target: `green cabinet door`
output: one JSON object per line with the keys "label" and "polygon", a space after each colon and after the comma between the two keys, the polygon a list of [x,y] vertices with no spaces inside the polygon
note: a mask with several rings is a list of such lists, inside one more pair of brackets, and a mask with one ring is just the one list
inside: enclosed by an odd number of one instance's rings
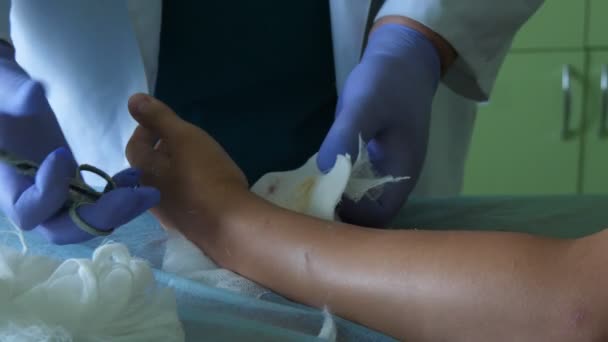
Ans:
{"label": "green cabinet door", "polygon": [[589,13],[588,26],[589,28],[587,38],[587,43],[589,46],[600,47],[608,47],[608,0],[589,0]]}
{"label": "green cabinet door", "polygon": [[[513,49],[536,49],[559,48],[577,48],[583,46],[585,37],[584,30],[586,1],[582,0],[547,0],[522,28],[516,36],[513,45]],[[605,4],[608,0],[594,0],[597,2],[601,2]]]}
{"label": "green cabinet door", "polygon": [[562,137],[565,111],[564,94],[562,87],[563,66],[567,64],[571,66],[570,80],[571,102],[569,107],[571,118],[571,129],[580,128],[583,99],[582,95],[584,56],[584,52],[547,52],[525,53],[510,53],[499,75],[490,103],[480,106],[466,168],[463,193],[471,195],[511,194],[516,195],[539,194],[565,194],[576,193],[578,189],[580,139],[575,132],[568,140]]}
{"label": "green cabinet door", "polygon": [[588,77],[588,100],[586,110],[586,129],[584,149],[583,180],[583,193],[608,193],[608,112],[608,102],[608,54],[608,50],[590,53],[590,59]]}

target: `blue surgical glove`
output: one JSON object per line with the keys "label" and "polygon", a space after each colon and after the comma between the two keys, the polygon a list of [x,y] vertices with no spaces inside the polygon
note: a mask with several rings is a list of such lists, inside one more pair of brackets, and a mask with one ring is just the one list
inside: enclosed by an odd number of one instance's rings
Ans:
{"label": "blue surgical glove", "polygon": [[[70,180],[76,176],[77,163],[69,149],[55,116],[50,107],[40,83],[33,81],[15,61],[13,49],[0,42],[0,149],[5,149],[20,157],[41,164],[35,177],[24,176],[9,165],[0,161],[0,210],[23,230],[35,229],[55,243],[64,244],[81,242],[94,237],[78,228],[71,219],[64,205],[68,197],[68,185]],[[112,177],[119,188],[104,194],[96,203],[82,206],[78,210],[80,217],[88,224],[100,230],[110,230],[126,223],[159,203],[160,197],[156,189],[144,187],[135,187],[139,180],[139,173],[133,169],[127,169]]]}
{"label": "blue surgical glove", "polygon": [[366,197],[356,203],[345,198],[338,209],[339,216],[346,222],[375,227],[385,226],[394,218],[407,199],[419,176],[425,159],[429,133],[431,106],[439,82],[441,70],[439,54],[430,40],[416,30],[397,24],[386,24],[379,27],[370,35],[367,48],[360,62],[349,75],[338,102],[335,120],[319,151],[317,162],[320,169],[325,172],[334,165],[337,155],[347,153],[354,159],[358,153],[358,137],[360,133],[367,143],[371,162],[377,172],[383,175],[407,176],[411,179],[385,185],[381,196],[376,201]]}

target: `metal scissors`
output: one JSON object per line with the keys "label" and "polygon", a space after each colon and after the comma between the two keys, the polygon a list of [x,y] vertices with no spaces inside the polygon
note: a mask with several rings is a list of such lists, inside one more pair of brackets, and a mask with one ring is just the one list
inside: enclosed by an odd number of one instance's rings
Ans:
{"label": "metal scissors", "polygon": [[[89,234],[97,236],[106,236],[112,233],[112,230],[100,230],[86,223],[78,214],[77,209],[83,205],[95,203],[102,195],[116,188],[116,184],[110,176],[101,170],[93,166],[86,164],[82,164],[77,167],[74,178],[70,180],[69,187],[69,198],[63,206],[69,210],[70,217],[76,226]],[[8,164],[12,166],[21,174],[28,176],[35,177],[40,165],[34,162],[19,157],[3,149],[0,149],[0,161]],[[85,183],[81,176],[81,172],[89,172],[97,175],[105,180],[108,183],[102,192],[97,191]]]}

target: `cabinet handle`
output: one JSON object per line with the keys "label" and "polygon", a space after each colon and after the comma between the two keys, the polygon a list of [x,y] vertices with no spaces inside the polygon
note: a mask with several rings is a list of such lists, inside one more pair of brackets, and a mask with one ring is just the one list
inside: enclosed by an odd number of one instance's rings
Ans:
{"label": "cabinet handle", "polygon": [[563,117],[562,138],[565,140],[569,138],[571,133],[570,129],[571,117],[571,96],[572,98],[571,89],[570,65],[564,65],[562,69],[562,81],[563,103]]}
{"label": "cabinet handle", "polygon": [[601,89],[600,122],[600,130],[599,132],[600,138],[607,137],[608,135],[608,82],[608,65],[604,64],[601,69],[600,87]]}

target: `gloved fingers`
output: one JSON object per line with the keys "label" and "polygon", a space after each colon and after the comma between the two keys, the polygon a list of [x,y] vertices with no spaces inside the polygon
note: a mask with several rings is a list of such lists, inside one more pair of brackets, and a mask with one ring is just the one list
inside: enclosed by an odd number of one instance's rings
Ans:
{"label": "gloved fingers", "polygon": [[4,162],[0,162],[0,178],[1,182],[0,187],[3,191],[0,191],[0,210],[6,215],[14,219],[14,210],[15,204],[19,198],[20,195],[27,189],[33,185],[33,178],[20,173],[12,166]]}
{"label": "gloved fingers", "polygon": [[337,100],[336,108],[335,113],[335,118],[338,118],[342,112],[343,108],[344,96],[339,96]]}
{"label": "gloved fingers", "polygon": [[377,123],[381,120],[373,120],[368,123],[362,119],[366,116],[361,112],[367,110],[364,108],[351,103],[342,105],[342,112],[336,118],[322,144],[317,157],[317,165],[322,172],[327,172],[334,166],[337,156],[348,153],[353,163],[358,156],[359,144],[360,135],[364,141],[368,141],[378,134],[380,128]]}
{"label": "gloved fingers", "polygon": [[11,115],[15,115],[15,109],[17,111],[25,106],[24,95],[28,87],[25,86],[29,81],[27,77],[20,73],[15,63],[12,63],[0,60],[0,80],[3,80],[0,83],[0,113]]}
{"label": "gloved fingers", "polygon": [[[33,80],[23,73],[19,73],[16,68],[14,72],[10,72],[0,84],[0,95],[6,94],[9,96],[0,96],[0,111],[7,113],[9,115],[22,116],[28,114],[48,113],[52,112],[41,83]],[[1,79],[2,74],[0,74]]]}
{"label": "gloved fingers", "polygon": [[96,237],[79,228],[75,224],[72,220],[67,210],[66,211],[49,219],[37,227],[34,231],[40,234],[53,244],[61,245],[79,243]]}
{"label": "gloved fingers", "polygon": [[357,203],[345,198],[339,209],[339,215],[346,222],[378,227],[386,226],[394,218],[405,203],[415,185],[423,166],[427,140],[422,136],[420,140],[412,139],[401,133],[405,130],[396,128],[380,134],[368,143],[368,151],[371,163],[380,176],[407,177],[410,178],[384,184],[380,189],[381,193],[378,198],[372,199],[367,196]]}
{"label": "gloved fingers", "polygon": [[355,202],[347,198],[343,198],[337,209],[338,215],[343,222],[370,227],[386,227],[397,215],[405,203],[410,192],[408,183],[412,180],[404,180],[398,183],[391,183],[383,185],[382,194],[378,199],[374,199],[364,196],[360,201]]}
{"label": "gloved fingers", "polygon": [[335,164],[338,155],[350,154],[351,160],[355,160],[357,153],[357,138],[358,130],[350,125],[345,124],[341,121],[335,121],[322,144],[317,156],[317,165],[320,171],[325,173],[332,169]]}
{"label": "gloved fingers", "polygon": [[[105,194],[95,203],[82,205],[77,211],[80,218],[89,225],[101,231],[108,231],[114,229],[123,225],[134,219],[149,209],[157,205],[160,200],[160,193],[155,189],[146,187],[134,188],[119,188]],[[97,237],[90,234],[77,226],[67,212],[52,218],[36,229],[40,233],[48,240],[55,244],[62,245],[82,242]]]}
{"label": "gloved fingers", "polygon": [[114,175],[112,179],[118,188],[125,187],[135,187],[139,185],[141,175],[141,171],[136,168],[128,168],[121,171]]}
{"label": "gloved fingers", "polygon": [[403,129],[391,129],[376,135],[373,139],[368,142],[367,148],[370,161],[377,172],[382,176],[387,175],[398,177],[417,177],[425,158],[428,138],[423,137],[417,138],[407,135]]}
{"label": "gloved fingers", "polygon": [[23,191],[14,204],[14,208],[15,218],[20,228],[24,230],[31,230],[54,215],[62,209],[68,199],[70,182],[76,174],[76,163],[70,152],[64,148],[59,148],[47,156],[40,166],[36,174],[34,183]]}
{"label": "gloved fingers", "polygon": [[386,227],[399,212],[405,203],[415,184],[423,163],[414,161],[415,155],[409,151],[404,141],[400,149],[386,143],[386,137],[382,135],[368,143],[368,152],[372,165],[378,176],[409,177],[398,181],[385,183],[372,191],[380,191],[380,195],[372,199],[367,195],[357,202],[344,198],[338,210],[338,214],[345,222],[374,227]]}
{"label": "gloved fingers", "polygon": [[111,191],[105,194],[95,203],[81,206],[78,210],[81,219],[97,229],[106,231],[117,227],[127,223],[148,210],[156,206],[160,201],[160,193],[157,189],[149,187],[141,187],[137,188],[119,188]]}

